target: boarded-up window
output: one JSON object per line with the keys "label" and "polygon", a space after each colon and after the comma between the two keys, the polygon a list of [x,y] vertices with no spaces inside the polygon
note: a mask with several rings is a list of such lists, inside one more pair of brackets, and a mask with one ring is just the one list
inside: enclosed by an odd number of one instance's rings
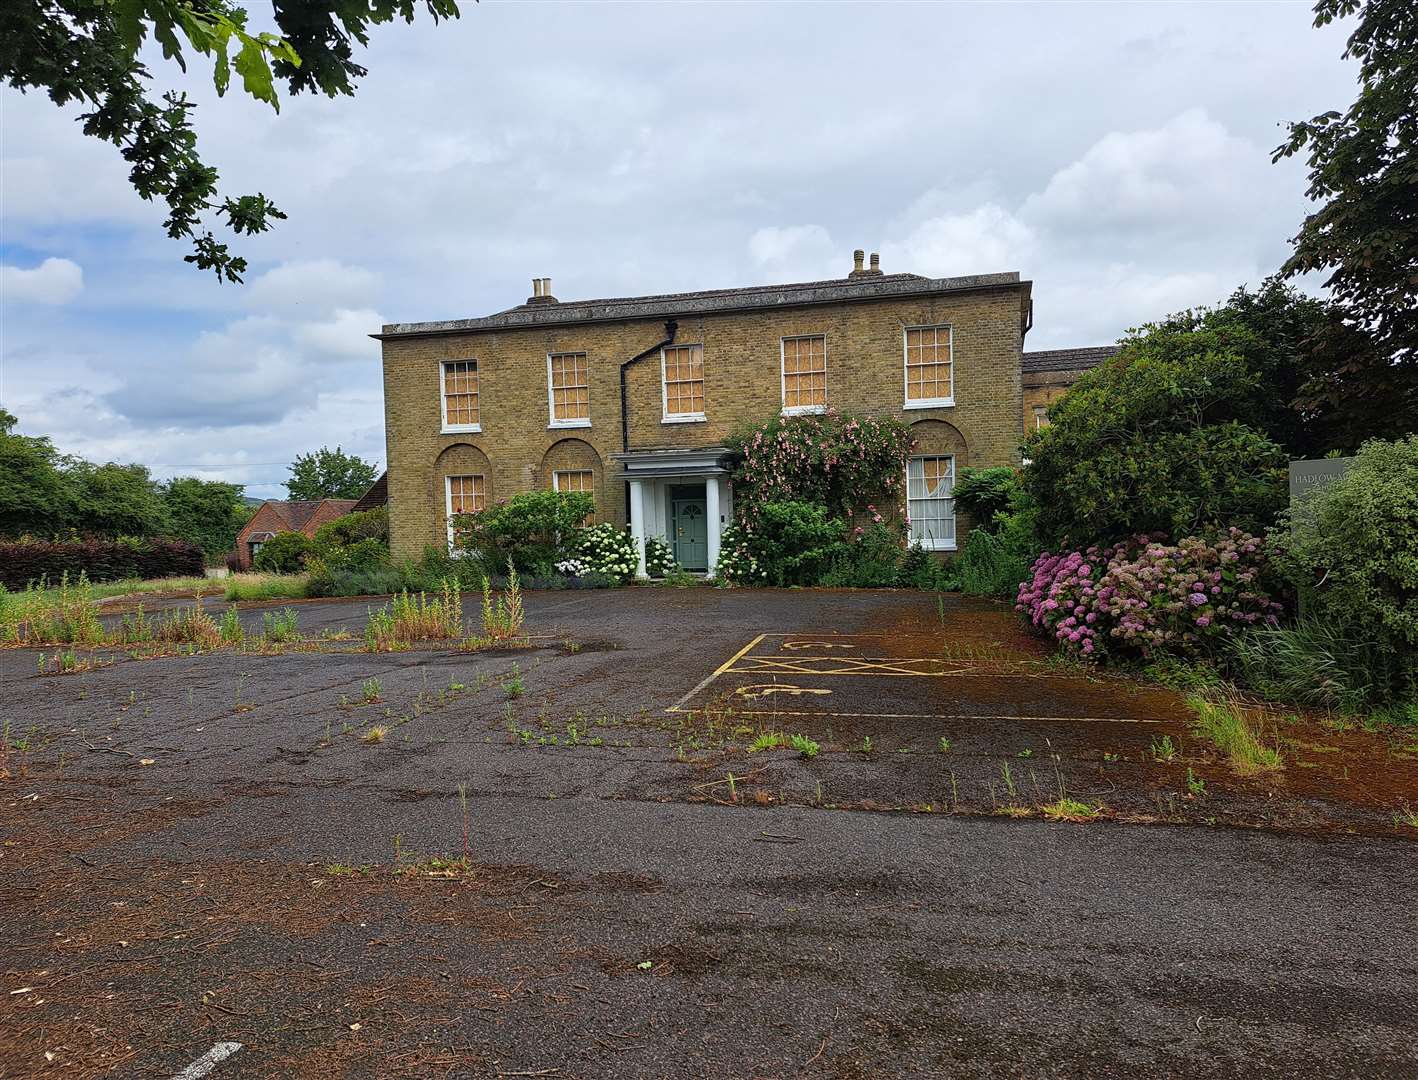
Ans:
{"label": "boarded-up window", "polygon": [[701,345],[688,345],[663,349],[664,373],[664,411],[667,418],[703,417],[704,413],[703,349]]}
{"label": "boarded-up window", "polygon": [[955,546],[955,517],[953,499],[954,458],[949,456],[913,457],[908,460],[907,483],[909,526],[911,541],[931,549],[949,549]]}
{"label": "boarded-up window", "polygon": [[443,362],[442,366],[443,382],[444,428],[466,429],[478,427],[480,423],[478,362],[473,360]]}
{"label": "boarded-up window", "polygon": [[806,411],[826,408],[826,363],[825,336],[817,335],[782,339],[782,352],[783,407],[785,411]]}
{"label": "boarded-up window", "polygon": [[445,480],[447,500],[448,535],[450,548],[455,548],[459,546],[457,542],[463,532],[457,528],[456,515],[473,513],[484,509],[486,505],[486,488],[484,475],[471,475],[449,476]]}
{"label": "boarded-up window", "polygon": [[549,381],[551,405],[551,419],[553,423],[575,425],[589,422],[589,391],[587,358],[585,353],[562,353],[549,356]]}
{"label": "boarded-up window", "polygon": [[907,404],[953,401],[951,330],[948,326],[909,328],[905,331],[906,398]]}

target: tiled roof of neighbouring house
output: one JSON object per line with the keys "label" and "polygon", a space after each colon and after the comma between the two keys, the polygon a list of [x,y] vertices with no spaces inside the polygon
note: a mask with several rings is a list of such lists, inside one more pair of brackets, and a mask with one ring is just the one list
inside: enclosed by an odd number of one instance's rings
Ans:
{"label": "tiled roof of neighbouring house", "polygon": [[359,500],[355,503],[350,512],[363,512],[387,505],[388,500],[387,471],[379,476]]}
{"label": "tiled roof of neighbouring house", "polygon": [[696,314],[945,293],[1032,284],[1021,281],[1018,272],[1001,273],[936,279],[913,274],[886,274],[800,283],[632,297],[571,301],[526,303],[486,317],[432,322],[386,324],[377,338],[560,324],[615,321],[625,319],[687,316]]}
{"label": "tiled roof of neighbouring house", "polygon": [[1022,354],[1021,369],[1025,372],[1036,372],[1070,370],[1082,370],[1094,367],[1119,352],[1119,346],[1107,346],[1026,352]]}
{"label": "tiled roof of neighbouring house", "polygon": [[263,505],[273,511],[287,527],[285,531],[301,532],[323,503],[328,503],[342,515],[349,512],[356,504],[357,500],[326,499],[328,500],[291,501],[269,500]]}

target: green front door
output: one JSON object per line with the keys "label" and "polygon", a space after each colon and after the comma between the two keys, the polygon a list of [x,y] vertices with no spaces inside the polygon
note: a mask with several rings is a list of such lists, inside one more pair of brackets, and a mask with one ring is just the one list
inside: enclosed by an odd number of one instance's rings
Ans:
{"label": "green front door", "polygon": [[702,487],[687,488],[675,487],[671,493],[671,519],[673,552],[676,562],[685,570],[706,571],[708,556],[706,503]]}

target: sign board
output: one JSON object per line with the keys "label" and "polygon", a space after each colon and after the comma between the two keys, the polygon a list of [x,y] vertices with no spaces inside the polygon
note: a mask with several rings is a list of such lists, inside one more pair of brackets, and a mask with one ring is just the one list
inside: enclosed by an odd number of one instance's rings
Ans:
{"label": "sign board", "polygon": [[1304,460],[1289,462],[1289,494],[1292,502],[1341,476],[1347,471],[1354,459],[1347,457]]}

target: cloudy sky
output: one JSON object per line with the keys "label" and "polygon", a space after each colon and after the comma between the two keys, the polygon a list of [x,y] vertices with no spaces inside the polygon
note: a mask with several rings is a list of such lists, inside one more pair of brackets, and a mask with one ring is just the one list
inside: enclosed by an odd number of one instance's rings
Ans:
{"label": "cloudy sky", "polygon": [[379,28],[363,61],[371,72],[353,99],[286,98],[280,116],[235,92],[216,100],[205,72],[181,84],[197,98],[201,145],[231,194],[262,190],[291,216],[266,237],[238,242],[252,265],[245,286],[220,285],[180,261],[188,249],[161,234],[159,211],[133,195],[115,151],[89,139],[42,95],[1,90],[0,401],[32,432],[94,460],[143,461],[158,475],[192,474],[247,483],[249,495],[278,496],[293,455],[334,443],[383,463],[379,347],[365,336],[382,322],[477,316],[521,302],[533,276],[552,276],[555,295],[570,299],[842,276],[856,246],[881,251],[884,269],[939,275],[1017,270],[1035,282],[1036,320],[1027,348],[1100,344],[1166,311],[1216,300],[1276,268],[1306,208],[1301,166],[1268,162],[1286,121],[1345,106],[1355,97],[1354,67],[1341,59],[1345,27],[1314,31],[1306,3],[1145,4],[467,4],[459,22]]}

